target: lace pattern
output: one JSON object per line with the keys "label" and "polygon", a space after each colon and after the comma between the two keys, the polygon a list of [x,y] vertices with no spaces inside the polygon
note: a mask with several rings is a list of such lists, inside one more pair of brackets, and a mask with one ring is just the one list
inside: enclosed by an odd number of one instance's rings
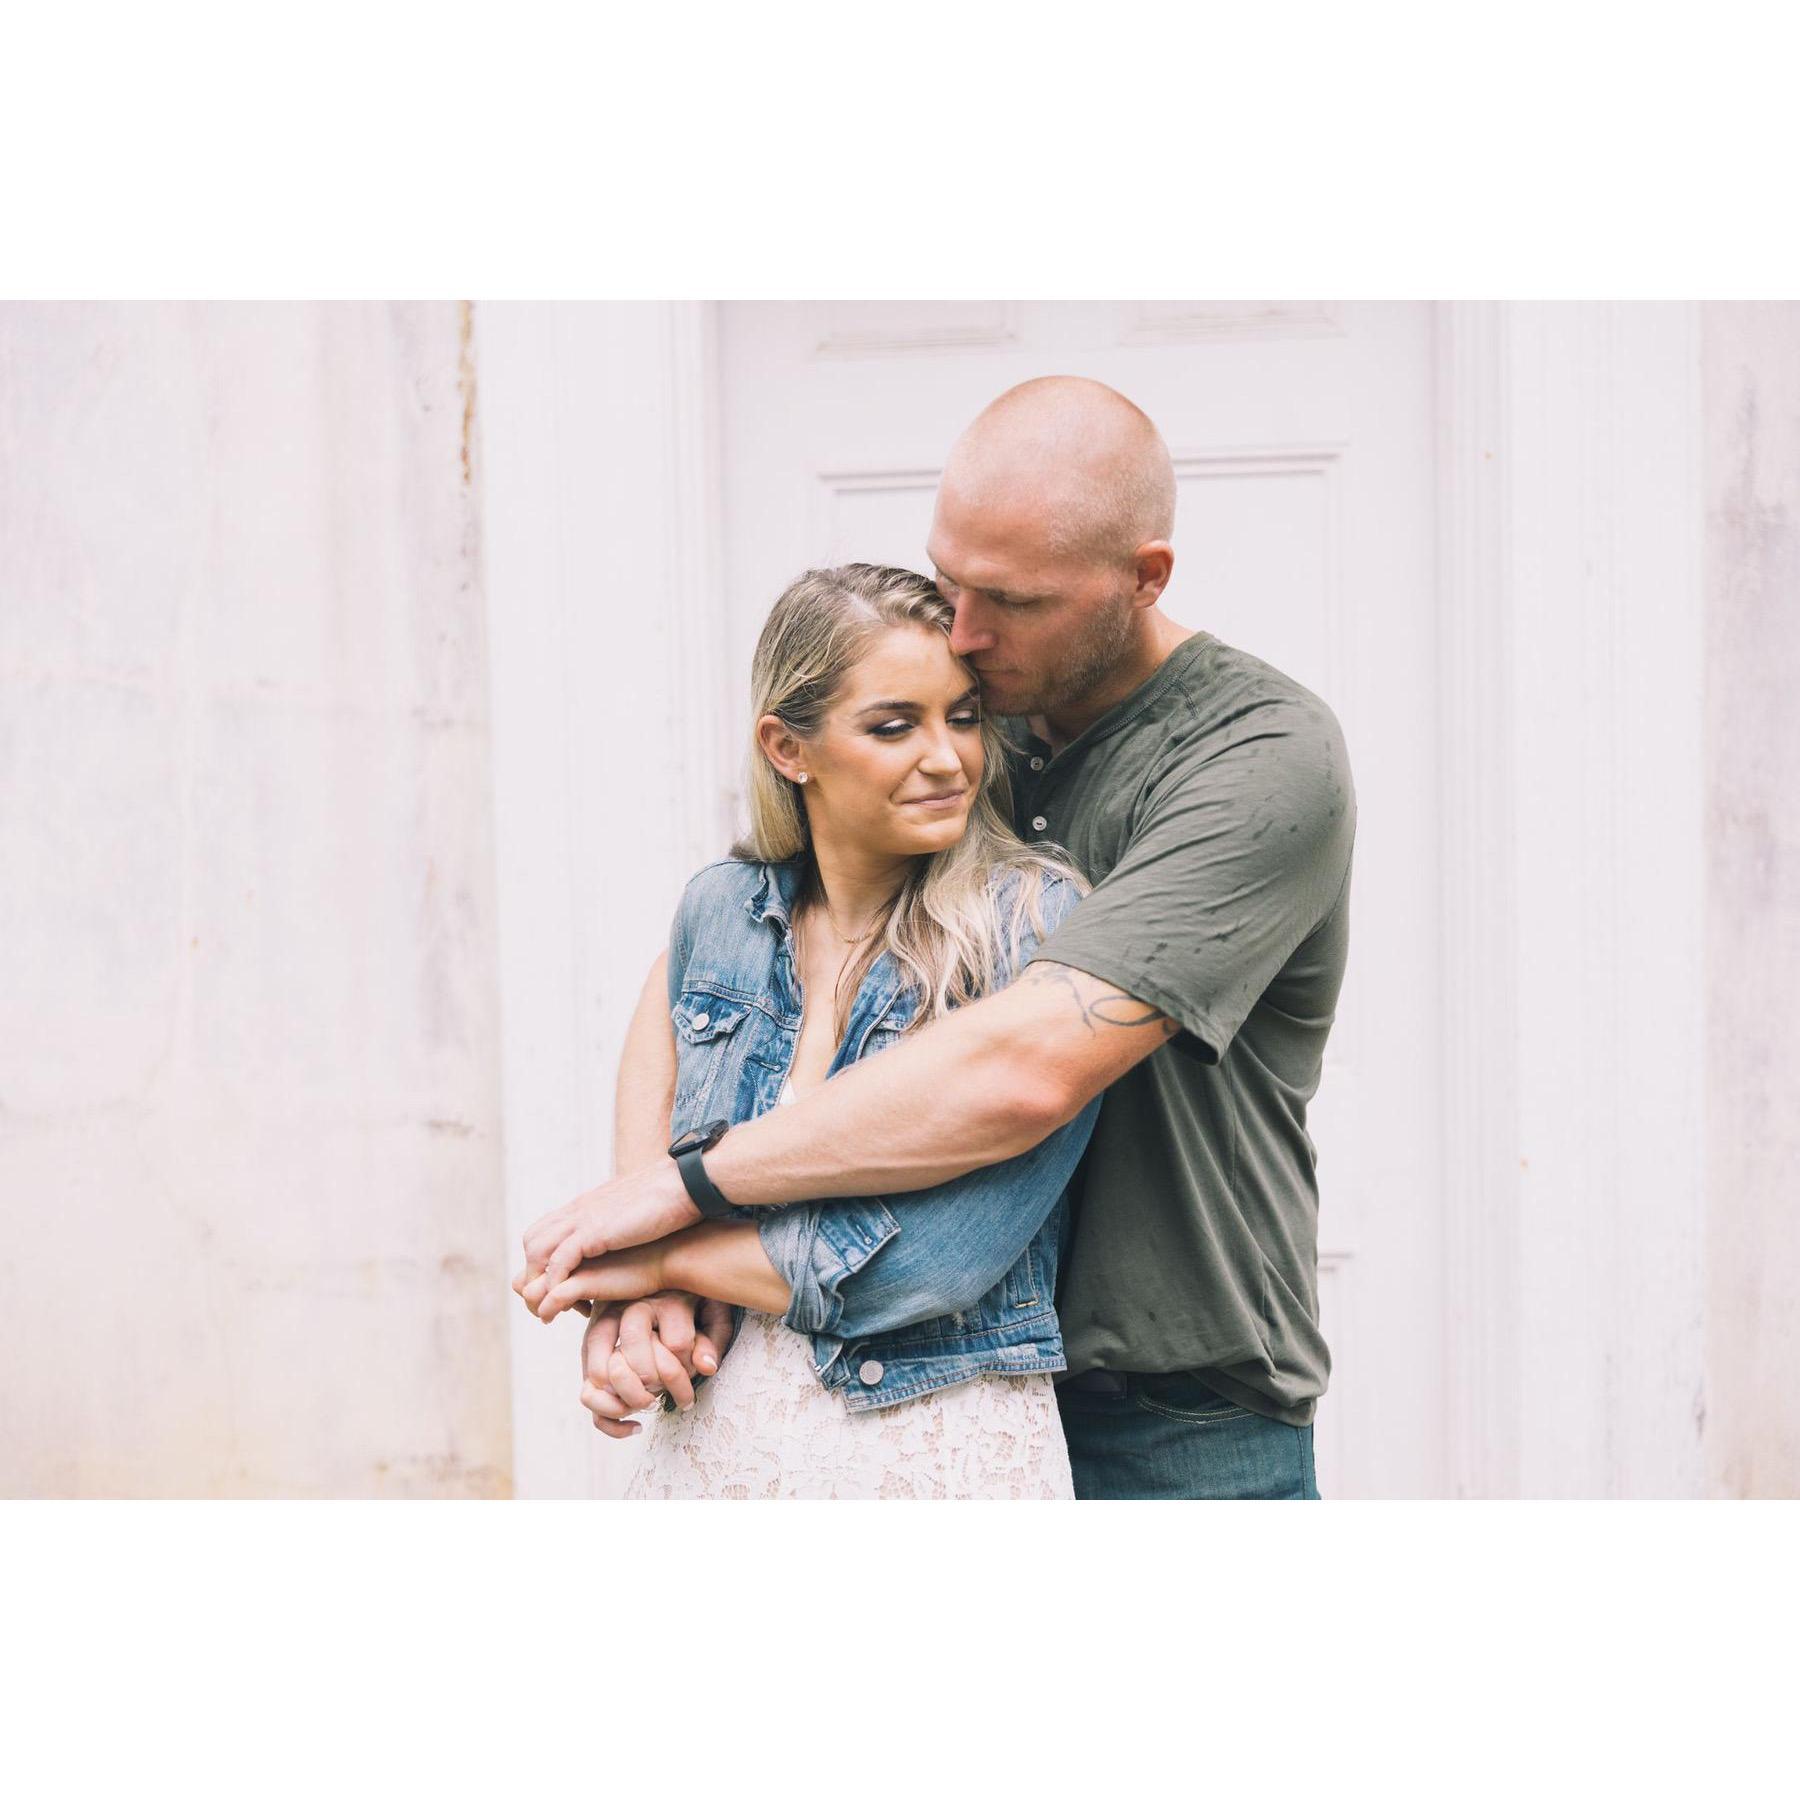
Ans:
{"label": "lace pattern", "polygon": [[1072,1479],[1051,1377],[988,1374],[875,1411],[852,1413],[816,1379],[806,1339],[769,1315],[746,1312],[737,1342],[687,1413],[653,1412],[645,1424],[645,1450],[626,1492],[626,1499],[1073,1499]]}

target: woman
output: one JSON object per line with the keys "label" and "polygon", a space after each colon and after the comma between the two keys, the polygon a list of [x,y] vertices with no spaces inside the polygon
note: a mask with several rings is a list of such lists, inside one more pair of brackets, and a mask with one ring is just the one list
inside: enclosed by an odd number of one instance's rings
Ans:
{"label": "woman", "polygon": [[[999,735],[980,715],[974,674],[948,649],[952,611],[927,580],[908,571],[853,565],[804,575],[776,603],[753,658],[755,730],[748,840],[690,882],[673,925],[667,975],[677,1079],[672,1117],[643,1123],[661,1141],[719,1118],[738,1124],[791,1099],[948,1009],[1006,984],[1081,893],[1073,872],[1011,834]],[[542,1316],[581,1300],[625,1300],[673,1287],[750,1308],[731,1353],[688,1411],[657,1414],[628,1497],[1073,1497],[1050,1373],[1066,1366],[1052,1300],[1067,1184],[1092,1129],[1097,1101],[1029,1153],[917,1194],[757,1209],[588,1263],[544,1300]]]}

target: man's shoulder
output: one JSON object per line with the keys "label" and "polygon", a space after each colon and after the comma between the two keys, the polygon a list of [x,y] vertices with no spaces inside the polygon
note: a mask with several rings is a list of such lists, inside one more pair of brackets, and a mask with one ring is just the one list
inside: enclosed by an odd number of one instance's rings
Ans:
{"label": "man's shoulder", "polygon": [[1346,761],[1342,728],[1329,702],[1281,669],[1217,638],[1206,637],[1177,673],[1170,690],[1174,704],[1156,722],[1154,758],[1165,766],[1207,761],[1232,744],[1254,740],[1278,759],[1295,756],[1305,762],[1338,764]]}

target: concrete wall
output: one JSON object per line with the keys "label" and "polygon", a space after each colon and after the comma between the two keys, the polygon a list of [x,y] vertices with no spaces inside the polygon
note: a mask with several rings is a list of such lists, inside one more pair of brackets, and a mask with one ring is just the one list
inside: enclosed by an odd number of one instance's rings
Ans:
{"label": "concrete wall", "polygon": [[1800,1496],[1800,1069],[1800,304],[1727,303],[1705,307],[1708,804],[1707,810],[1708,1400],[1708,1476],[1712,1492],[1735,1496]]}
{"label": "concrete wall", "polygon": [[489,750],[467,314],[451,305],[0,306],[0,1409],[0,1492],[9,1495],[504,1495],[510,1476]]}

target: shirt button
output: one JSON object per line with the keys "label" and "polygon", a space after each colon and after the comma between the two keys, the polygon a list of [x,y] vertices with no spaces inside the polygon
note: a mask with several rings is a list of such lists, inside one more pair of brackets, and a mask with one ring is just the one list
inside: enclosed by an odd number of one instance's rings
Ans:
{"label": "shirt button", "polygon": [[1044,759],[1040,756],[1033,756],[1029,762],[1030,769],[1035,772],[1043,770],[1044,764]]}
{"label": "shirt button", "polygon": [[866,1386],[872,1387],[879,1384],[884,1374],[884,1365],[873,1359],[863,1362],[858,1371],[859,1380]]}
{"label": "shirt button", "polygon": [[1047,829],[1047,818],[1041,814],[1031,819],[1031,827],[1034,831],[1041,832]]}

